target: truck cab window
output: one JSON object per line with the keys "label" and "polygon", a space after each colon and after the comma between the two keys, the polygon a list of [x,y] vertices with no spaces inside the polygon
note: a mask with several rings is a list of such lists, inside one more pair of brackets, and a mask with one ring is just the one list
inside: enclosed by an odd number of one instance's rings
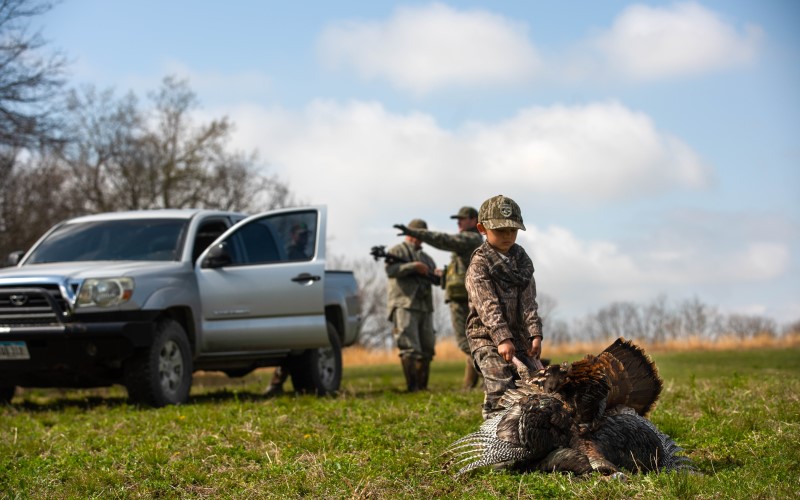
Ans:
{"label": "truck cab window", "polygon": [[243,227],[234,234],[230,246],[233,265],[249,265],[271,263],[309,261],[314,258],[316,245],[317,233],[316,212],[311,211],[297,213],[273,215],[254,221]]}

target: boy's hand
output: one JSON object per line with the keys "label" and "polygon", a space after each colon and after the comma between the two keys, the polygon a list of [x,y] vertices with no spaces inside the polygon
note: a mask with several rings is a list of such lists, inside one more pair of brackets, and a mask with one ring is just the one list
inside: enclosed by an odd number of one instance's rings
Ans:
{"label": "boy's hand", "polygon": [[500,355],[506,362],[511,363],[513,358],[516,353],[515,347],[513,343],[510,339],[506,339],[498,345],[498,352]]}
{"label": "boy's hand", "polygon": [[539,359],[541,355],[541,344],[542,340],[541,337],[534,337],[531,342],[531,348],[528,353],[528,356],[535,359]]}

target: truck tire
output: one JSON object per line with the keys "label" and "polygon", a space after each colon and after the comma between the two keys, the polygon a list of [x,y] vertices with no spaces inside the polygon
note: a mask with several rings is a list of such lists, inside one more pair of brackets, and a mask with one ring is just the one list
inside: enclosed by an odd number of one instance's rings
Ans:
{"label": "truck tire", "polygon": [[296,391],[302,393],[311,393],[320,396],[330,395],[337,392],[341,382],[343,367],[342,363],[341,342],[336,329],[331,322],[327,322],[327,330],[331,345],[327,347],[306,350],[301,354],[290,359],[289,368],[292,379],[292,383]]}
{"label": "truck tire", "polygon": [[13,397],[15,392],[15,386],[0,386],[0,404],[5,403],[9,403]]}
{"label": "truck tire", "polygon": [[167,319],[158,321],[152,345],[140,350],[124,364],[125,383],[130,401],[156,407],[181,404],[187,402],[192,382],[192,351],[183,327],[175,320]]}

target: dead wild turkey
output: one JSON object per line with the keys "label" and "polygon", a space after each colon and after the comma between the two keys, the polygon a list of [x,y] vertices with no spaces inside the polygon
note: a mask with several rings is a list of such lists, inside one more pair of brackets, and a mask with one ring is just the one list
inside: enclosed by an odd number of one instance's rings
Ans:
{"label": "dead wild turkey", "polygon": [[448,458],[446,469],[458,476],[481,466],[510,467],[527,470],[571,472],[580,475],[597,472],[607,475],[618,473],[622,469],[634,472],[691,469],[691,465],[678,445],[646,418],[656,403],[663,386],[654,363],[641,348],[620,338],[597,356],[589,355],[579,361],[550,366],[532,373],[517,365],[522,379],[517,384],[517,388],[506,392],[499,402],[505,410],[484,422],[478,430],[454,442],[445,453]]}

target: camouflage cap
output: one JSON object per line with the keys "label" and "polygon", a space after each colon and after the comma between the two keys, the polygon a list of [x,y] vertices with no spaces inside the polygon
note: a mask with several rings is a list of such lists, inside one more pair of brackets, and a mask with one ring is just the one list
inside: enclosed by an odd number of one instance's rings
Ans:
{"label": "camouflage cap", "polygon": [[415,229],[427,229],[427,224],[424,220],[420,219],[414,219],[409,222],[407,227]]}
{"label": "camouflage cap", "polygon": [[478,222],[488,229],[513,228],[525,230],[519,205],[510,198],[501,195],[497,195],[484,201],[480,208]]}
{"label": "camouflage cap", "polygon": [[464,218],[469,219],[478,218],[478,211],[474,208],[470,206],[464,206],[459,209],[457,214],[450,216],[451,219],[460,219]]}

